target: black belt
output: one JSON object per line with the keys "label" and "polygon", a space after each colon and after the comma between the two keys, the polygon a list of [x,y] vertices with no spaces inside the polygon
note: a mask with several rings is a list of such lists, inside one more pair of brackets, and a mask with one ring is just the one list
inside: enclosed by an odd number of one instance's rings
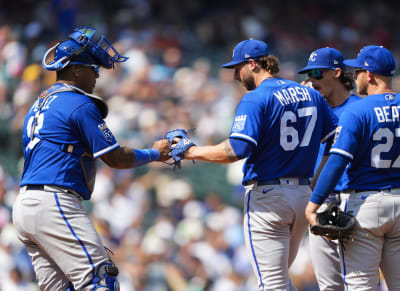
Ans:
{"label": "black belt", "polygon": [[356,193],[372,191],[375,192],[386,191],[390,191],[388,192],[393,191],[391,190],[395,188],[388,188],[384,189],[347,189],[342,192],[347,194]]}
{"label": "black belt", "polygon": [[[259,186],[266,185],[281,185],[281,184],[285,185],[285,183],[281,183],[281,180],[278,178],[274,178],[276,179],[273,179],[257,181],[257,185]],[[310,182],[308,178],[295,178],[298,179],[298,185],[310,185]],[[252,183],[252,181],[250,181],[245,184],[248,185]],[[286,179],[290,179],[290,178],[281,178],[282,180]],[[288,184],[290,184],[289,182]]]}
{"label": "black belt", "polygon": [[40,190],[44,191],[44,185],[26,185],[26,190]]}
{"label": "black belt", "polygon": [[[45,191],[45,185],[26,185],[26,190],[36,190]],[[66,189],[64,189],[68,191],[65,193],[76,194],[71,191]],[[57,187],[56,185],[55,187]]]}

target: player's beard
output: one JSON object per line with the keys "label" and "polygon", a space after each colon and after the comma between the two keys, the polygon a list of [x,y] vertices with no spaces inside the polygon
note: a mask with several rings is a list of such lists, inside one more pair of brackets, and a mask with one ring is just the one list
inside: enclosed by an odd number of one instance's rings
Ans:
{"label": "player's beard", "polygon": [[243,80],[243,83],[245,87],[248,91],[251,91],[255,89],[256,87],[256,83],[255,85],[254,77],[252,76],[251,76],[247,77],[247,78]]}

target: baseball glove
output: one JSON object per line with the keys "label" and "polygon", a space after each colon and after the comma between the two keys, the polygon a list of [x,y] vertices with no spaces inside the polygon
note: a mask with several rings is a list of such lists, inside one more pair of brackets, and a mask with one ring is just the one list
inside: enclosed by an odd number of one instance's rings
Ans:
{"label": "baseball glove", "polygon": [[325,236],[331,239],[338,239],[342,244],[344,239],[345,240],[350,238],[350,234],[356,223],[356,218],[352,215],[348,213],[343,212],[338,206],[335,202],[329,204],[326,210],[320,213],[317,213],[317,223],[314,225],[310,225],[310,229],[313,234],[318,235]]}
{"label": "baseball glove", "polygon": [[[193,130],[195,129],[193,128],[187,131],[183,129],[175,129],[167,132],[165,138],[169,140],[170,144],[170,148],[171,150],[169,154],[174,161],[174,162],[168,164],[170,164],[174,165],[174,170],[176,166],[177,167],[180,168],[181,166],[181,160],[184,159],[184,152],[192,146],[195,146],[195,143],[188,137],[188,133]],[[174,138],[179,138],[178,142],[174,144],[173,143]]]}

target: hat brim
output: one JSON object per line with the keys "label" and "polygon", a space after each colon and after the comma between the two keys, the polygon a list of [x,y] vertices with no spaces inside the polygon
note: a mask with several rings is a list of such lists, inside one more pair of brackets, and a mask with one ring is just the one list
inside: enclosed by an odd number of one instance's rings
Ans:
{"label": "hat brim", "polygon": [[349,60],[344,60],[344,64],[347,66],[355,68],[362,68],[364,67],[360,65],[357,59],[347,59]]}
{"label": "hat brim", "polygon": [[236,65],[241,63],[245,61],[232,61],[230,62],[229,62],[223,65],[220,66],[223,68],[232,68]]}
{"label": "hat brim", "polygon": [[311,66],[307,66],[298,71],[299,74],[303,74],[306,73],[311,70],[316,69],[330,69],[341,68],[339,67],[326,66],[320,65],[309,65]]}

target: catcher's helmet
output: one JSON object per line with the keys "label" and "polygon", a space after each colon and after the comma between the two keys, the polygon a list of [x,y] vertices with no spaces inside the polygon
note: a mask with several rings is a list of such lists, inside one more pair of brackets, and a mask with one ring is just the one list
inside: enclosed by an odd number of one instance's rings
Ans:
{"label": "catcher's helmet", "polygon": [[[58,71],[69,65],[78,64],[98,65],[108,69],[113,68],[115,62],[124,62],[129,58],[127,57],[121,56],[104,35],[100,36],[96,34],[96,29],[89,27],[82,27],[74,29],[74,32],[69,35],[67,40],[64,41],[47,50],[42,59],[42,66],[46,69],[52,71]],[[48,63],[46,63],[47,57],[52,50],[55,50],[54,59]]]}

